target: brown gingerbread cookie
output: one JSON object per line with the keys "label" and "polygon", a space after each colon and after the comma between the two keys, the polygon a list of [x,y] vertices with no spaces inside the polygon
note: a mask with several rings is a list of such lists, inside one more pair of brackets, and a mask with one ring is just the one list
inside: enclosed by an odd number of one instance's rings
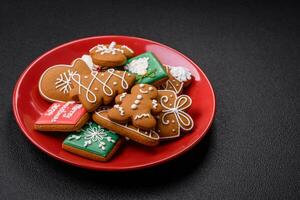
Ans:
{"label": "brown gingerbread cookie", "polygon": [[171,90],[173,91],[178,95],[182,93],[183,89],[184,88],[190,85],[192,78],[191,72],[187,69],[183,67],[179,66],[175,67],[167,65],[164,65],[165,68],[168,75],[168,79],[166,82],[162,84],[161,88],[167,90]]}
{"label": "brown gingerbread cookie", "polygon": [[91,71],[89,67],[87,65],[85,61],[80,58],[78,58],[73,61],[71,65],[67,65],[63,64],[55,65],[49,68],[44,72],[40,78],[39,83],[39,92],[42,97],[46,100],[52,102],[63,102],[72,100],[70,96],[69,97],[69,93],[72,87],[72,84],[71,79],[74,74],[89,74]]}
{"label": "brown gingerbread cookie", "polygon": [[113,67],[120,66],[125,64],[127,60],[127,58],[130,58],[134,56],[134,52],[132,49],[125,45],[116,44],[114,41],[109,44],[100,44],[90,49],[90,54],[94,63],[99,66],[108,68],[109,67]]}
{"label": "brown gingerbread cookie", "polygon": [[115,100],[116,104],[113,108],[108,111],[108,117],[113,121],[120,123],[126,123],[130,121],[135,127],[145,130],[149,130],[155,127],[156,121],[152,114],[155,115],[159,114],[161,111],[161,107],[155,98],[157,97],[157,90],[154,86],[146,84],[136,84],[131,90],[131,94],[124,93],[117,96]]}
{"label": "brown gingerbread cookie", "polygon": [[120,124],[109,119],[108,116],[108,110],[104,110],[98,109],[92,116],[93,120],[98,124],[125,137],[127,137],[134,141],[147,146],[155,146],[159,144],[159,136],[155,130],[144,130],[137,128],[131,124],[130,123],[124,124]]}
{"label": "brown gingerbread cookie", "polygon": [[157,132],[160,136],[160,140],[176,138],[180,136],[181,131],[189,131],[193,128],[194,122],[190,115],[185,112],[191,106],[192,102],[191,98],[187,95],[183,95],[177,96],[175,92],[170,90],[158,90],[158,100],[162,107],[163,108],[161,114],[157,118],[157,124],[156,128]]}
{"label": "brown gingerbread cookie", "polygon": [[84,75],[77,73],[72,76],[72,83],[73,87],[70,92],[70,96],[72,99],[80,101],[89,113],[95,110],[102,104],[106,105],[110,103],[114,98],[117,95],[125,92],[131,88],[135,81],[135,77],[134,75],[124,71],[120,71],[111,68],[103,72],[93,71],[89,74],[84,74]]}

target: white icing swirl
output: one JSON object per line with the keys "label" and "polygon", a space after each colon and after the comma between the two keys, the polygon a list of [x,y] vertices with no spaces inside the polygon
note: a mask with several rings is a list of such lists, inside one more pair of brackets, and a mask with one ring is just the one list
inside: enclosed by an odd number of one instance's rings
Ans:
{"label": "white icing swirl", "polygon": [[81,88],[84,88],[86,92],[85,95],[86,98],[89,103],[94,103],[97,101],[97,97],[95,93],[93,92],[91,88],[94,81],[96,81],[102,85],[102,89],[105,95],[110,96],[112,96],[114,93],[113,89],[107,85],[112,76],[119,77],[117,78],[121,79],[121,85],[124,90],[128,89],[129,86],[128,83],[125,78],[126,72],[122,72],[124,73],[121,75],[114,73],[116,71],[113,69],[109,69],[106,71],[109,75],[105,81],[101,80],[103,79],[102,77],[104,76],[101,76],[101,79],[97,77],[98,73],[97,71],[92,71],[90,75],[92,78],[88,86],[83,85],[81,81],[81,75],[79,74],[73,74],[72,79],[75,82],[79,85],[79,89],[78,93],[81,94]]}
{"label": "white icing swirl", "polygon": [[192,101],[190,97],[186,95],[182,95],[175,99],[174,106],[172,107],[167,106],[166,102],[169,100],[167,96],[162,96],[161,99],[161,104],[164,109],[163,108],[161,119],[162,124],[167,125],[171,122],[170,121],[165,119],[167,118],[166,117],[171,114],[174,114],[175,117],[177,122],[181,129],[187,131],[192,129],[194,124],[192,119],[185,111],[191,104]]}
{"label": "white icing swirl", "polygon": [[141,119],[145,117],[145,118],[149,118],[151,116],[147,113],[142,113],[144,114],[136,115],[134,119],[134,120]]}

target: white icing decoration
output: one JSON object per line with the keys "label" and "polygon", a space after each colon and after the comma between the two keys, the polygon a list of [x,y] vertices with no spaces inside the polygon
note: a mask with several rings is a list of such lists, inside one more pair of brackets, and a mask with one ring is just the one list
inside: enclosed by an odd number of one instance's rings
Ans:
{"label": "white icing decoration", "polygon": [[124,113],[124,108],[122,107],[118,104],[114,105],[114,109],[115,107],[119,112],[121,116],[123,116],[125,112]]}
{"label": "white icing decoration", "polygon": [[81,137],[81,135],[72,135],[68,137],[68,140],[74,140],[72,139],[79,140]]}
{"label": "white icing decoration", "polygon": [[90,55],[83,55],[81,58],[86,64],[90,69],[90,70],[94,70],[95,68],[95,66]]}
{"label": "white icing decoration", "polygon": [[93,89],[96,91],[98,91],[98,88],[96,87]]}
{"label": "white icing decoration", "polygon": [[113,82],[113,85],[116,86],[117,84],[117,82]]}
{"label": "white icing decoration", "polygon": [[[169,120],[164,119],[170,114],[174,114],[175,117],[179,127],[184,130],[187,131],[192,129],[193,127],[193,121],[191,117],[184,111],[191,105],[192,101],[190,97],[186,95],[182,95],[175,99],[174,103],[174,107],[169,107],[164,103],[168,102],[168,97],[166,96],[162,96],[161,99],[161,104],[164,109],[162,111],[163,115],[162,113],[161,120],[162,124],[167,125],[169,124]],[[183,117],[186,121],[186,122],[182,120]]]}
{"label": "white icing decoration", "polygon": [[139,84],[139,87],[143,88],[144,86],[144,84]]}
{"label": "white icing decoration", "polygon": [[68,119],[72,117],[74,114],[75,113],[80,109],[82,108],[82,104],[77,104],[73,107],[72,107],[71,111],[67,113],[63,114],[63,117],[68,118]]}
{"label": "white icing decoration", "polygon": [[145,118],[149,118],[151,116],[147,113],[142,113],[144,114],[136,115],[134,119],[134,120],[141,119],[145,117]]}
{"label": "white icing decoration", "polygon": [[47,116],[52,116],[57,109],[62,105],[55,103],[46,111],[48,112],[43,115]]}
{"label": "white icing decoration", "polygon": [[138,129],[134,129],[128,126],[128,124],[123,125],[115,122],[113,121],[112,121],[106,117],[104,117],[104,116],[100,114],[108,111],[101,111],[95,112],[96,114],[97,115],[103,119],[119,127],[121,127],[132,131],[136,134],[144,137],[149,138],[153,140],[159,140],[160,136],[154,131],[152,130],[151,129],[149,134],[145,134],[145,132],[137,128]]}
{"label": "white icing decoration", "polygon": [[121,94],[120,97],[120,101],[122,101],[125,97],[127,94],[126,92],[125,92]]}
{"label": "white icing decoration", "polygon": [[109,46],[101,44],[98,45],[90,50],[91,51],[95,48],[96,48],[95,52],[99,53],[99,51],[101,55],[107,54],[111,54],[114,55],[118,52],[124,53],[124,50],[117,48],[115,48],[116,44],[117,43],[113,41],[113,42],[110,43]]}
{"label": "white icing decoration", "polygon": [[126,68],[127,68],[129,72],[134,73],[140,75],[145,75],[147,72],[147,70],[149,63],[148,64],[149,57],[144,57],[140,58],[133,60],[129,63],[127,64]]}
{"label": "white icing decoration", "polygon": [[[92,124],[90,121],[89,126],[89,127],[84,130],[84,129],[79,130],[82,131],[83,131],[84,135],[83,134],[84,143],[84,147],[86,147],[92,144],[92,143],[99,142],[99,143],[100,144],[97,146],[103,150],[107,149],[105,147],[105,142],[102,141],[105,139],[110,143],[114,143],[117,141],[113,140],[110,136],[108,136],[104,129],[99,126],[92,126]],[[70,140],[75,139],[77,140],[81,138],[81,136],[71,135],[68,139]]]}
{"label": "white icing decoration", "polygon": [[158,105],[157,100],[153,99],[152,102],[152,106],[154,109],[158,109],[157,108]]}
{"label": "white icing decoration", "polygon": [[137,105],[136,104],[132,104],[131,107],[132,111],[133,110],[137,109]]}
{"label": "white icing decoration", "polygon": [[70,101],[68,102],[67,102],[61,107],[60,108],[56,114],[55,114],[51,120],[52,123],[56,122],[60,116],[66,112],[65,109],[70,105],[75,103],[74,101]]}
{"label": "white icing decoration", "polygon": [[83,77],[86,79],[89,77],[86,75]]}
{"label": "white icing decoration", "polygon": [[148,90],[144,90],[140,89],[138,90],[143,94],[148,94]]}
{"label": "white icing decoration", "polygon": [[142,95],[137,95],[137,99],[139,100],[143,99]]}
{"label": "white icing decoration", "polygon": [[150,86],[149,89],[149,91],[153,91],[154,89],[154,88]]}
{"label": "white icing decoration", "polygon": [[77,71],[71,71],[70,69],[66,72],[61,73],[63,74],[59,74],[59,76],[56,80],[55,84],[55,88],[59,89],[59,91],[62,91],[65,95],[65,93],[69,93],[72,88],[71,87],[71,80],[74,75],[78,75]]}
{"label": "white icing decoration", "polygon": [[171,75],[179,81],[181,82],[185,82],[191,79],[191,72],[187,69],[183,67],[179,66],[175,67],[172,67],[168,66],[170,67],[170,71]]}
{"label": "white icing decoration", "polygon": [[132,49],[125,45],[122,45],[121,48],[125,48],[126,49],[132,53],[134,53],[134,51]]}
{"label": "white icing decoration", "polygon": [[135,100],[134,102],[135,104],[139,104],[140,102],[140,100]]}
{"label": "white icing decoration", "polygon": [[[121,79],[121,84],[122,88],[126,90],[129,87],[127,82],[125,78],[126,72],[124,71],[122,75],[120,75],[116,73],[113,73],[116,71],[113,69],[109,69],[105,72],[109,73],[109,75],[105,81],[102,80],[97,77],[98,73],[97,71],[92,71],[90,75],[92,78],[88,86],[83,85],[81,82],[81,78],[80,74],[74,74],[71,79],[79,85],[79,94],[81,94],[81,88],[84,88],[86,93],[85,94],[86,100],[90,103],[95,103],[97,100],[96,94],[91,90],[91,87],[94,81],[95,81],[99,82],[102,86],[102,89],[105,95],[110,96],[112,96],[114,93],[111,87],[110,88],[107,84],[112,76],[119,77],[117,78]],[[92,96],[90,99],[90,95]]]}

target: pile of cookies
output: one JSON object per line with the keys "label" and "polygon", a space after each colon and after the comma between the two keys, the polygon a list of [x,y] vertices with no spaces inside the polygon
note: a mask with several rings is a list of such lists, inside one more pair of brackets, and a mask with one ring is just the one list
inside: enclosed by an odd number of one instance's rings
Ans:
{"label": "pile of cookies", "polygon": [[191,105],[192,101],[189,96],[181,94],[184,88],[188,86],[192,80],[191,72],[182,66],[174,67],[162,64],[152,52],[148,52],[135,56],[134,51],[128,46],[112,42],[108,44],[100,44],[91,48],[88,54],[74,60],[71,65],[56,65],[49,68],[41,75],[39,82],[39,91],[41,96],[52,104],[35,122],[35,129],[41,131],[69,132],[61,147],[65,150],[81,156],[98,161],[108,161],[126,139],[148,146],[157,146],[161,140],[168,140],[179,137],[182,132],[190,131],[193,127],[193,120],[186,111]]}

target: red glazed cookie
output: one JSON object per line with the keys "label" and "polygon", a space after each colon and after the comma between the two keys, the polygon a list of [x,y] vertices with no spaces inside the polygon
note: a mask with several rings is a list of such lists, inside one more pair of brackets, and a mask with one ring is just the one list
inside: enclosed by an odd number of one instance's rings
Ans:
{"label": "red glazed cookie", "polygon": [[129,123],[127,124],[120,124],[113,121],[108,118],[108,111],[106,110],[98,110],[98,111],[94,113],[92,117],[95,122],[100,125],[125,137],[127,137],[134,141],[147,146],[155,146],[159,144],[159,135],[153,130],[146,131],[138,128]]}
{"label": "red glazed cookie", "polygon": [[71,65],[67,65],[63,64],[55,65],[49,68],[44,72],[40,78],[39,83],[39,92],[42,97],[46,100],[52,102],[63,102],[72,100],[70,96],[69,97],[69,93],[72,87],[71,79],[74,74],[89,74],[91,71],[87,64],[86,65],[85,61],[79,58],[79,59],[74,60]]}
{"label": "red glazed cookie", "polygon": [[34,127],[36,130],[45,131],[58,131],[67,132],[74,131],[79,129],[88,121],[89,117],[89,115],[86,110],[81,104],[78,104],[73,101],[69,101],[65,103],[63,102],[57,102],[52,104],[47,110],[47,111],[42,114],[35,123]]}
{"label": "red glazed cookie", "polygon": [[175,92],[170,90],[158,90],[158,100],[162,107],[163,108],[161,113],[158,117],[156,129],[159,135],[160,135],[160,139],[168,139],[175,138],[180,136],[181,131],[190,131],[193,127],[194,123],[192,118],[185,111],[191,106],[192,102],[191,98],[187,95],[183,95],[177,96]]}
{"label": "red glazed cookie", "polygon": [[129,90],[135,81],[135,76],[127,72],[123,71],[116,70],[111,68],[103,72],[93,71],[89,74],[82,75],[78,73],[72,76],[72,83],[73,87],[70,92],[70,97],[75,100],[79,100],[87,110],[89,112],[96,110],[101,104],[107,105],[113,100],[116,95],[120,94]]}
{"label": "red glazed cookie", "polygon": [[155,127],[156,121],[152,114],[155,115],[159,114],[161,112],[161,108],[160,104],[156,101],[157,94],[157,90],[154,86],[146,84],[136,84],[131,90],[131,94],[124,93],[117,96],[115,100],[116,104],[113,108],[108,111],[108,115],[109,119],[118,123],[126,123],[130,121],[136,127],[145,130],[149,130]]}
{"label": "red glazed cookie", "polygon": [[134,51],[127,46],[125,45],[116,44],[116,42],[112,42],[109,44],[100,44],[90,49],[90,54],[94,63],[97,65],[104,67],[114,67],[123,65],[126,63],[127,59],[133,57],[134,53]]}
{"label": "red glazed cookie", "polygon": [[183,88],[188,87],[192,80],[191,72],[187,69],[179,66],[175,67],[167,65],[164,65],[169,78],[168,79],[165,83],[162,84],[162,89],[175,91],[174,92],[178,95],[181,94],[183,90]]}

